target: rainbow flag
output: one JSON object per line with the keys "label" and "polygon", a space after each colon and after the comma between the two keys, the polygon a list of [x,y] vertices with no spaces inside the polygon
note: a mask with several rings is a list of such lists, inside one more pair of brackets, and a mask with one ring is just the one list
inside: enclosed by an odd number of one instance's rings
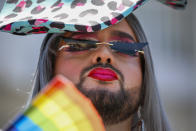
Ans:
{"label": "rainbow flag", "polygon": [[62,76],[56,76],[41,92],[33,101],[30,107],[10,126],[5,130],[10,131],[105,131],[104,126],[101,118],[96,110],[90,100],[77,90],[71,82]]}

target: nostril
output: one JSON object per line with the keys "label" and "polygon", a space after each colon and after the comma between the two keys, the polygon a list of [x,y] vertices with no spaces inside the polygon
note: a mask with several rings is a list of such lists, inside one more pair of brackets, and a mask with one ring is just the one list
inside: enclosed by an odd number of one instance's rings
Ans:
{"label": "nostril", "polygon": [[99,57],[97,57],[97,61],[98,63],[101,62],[101,58]]}
{"label": "nostril", "polygon": [[111,63],[111,59],[109,57],[107,60],[107,63]]}

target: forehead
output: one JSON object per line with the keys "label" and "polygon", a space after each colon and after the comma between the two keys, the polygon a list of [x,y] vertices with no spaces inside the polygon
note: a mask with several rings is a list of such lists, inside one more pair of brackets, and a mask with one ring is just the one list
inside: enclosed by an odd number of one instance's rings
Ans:
{"label": "forehead", "polygon": [[117,30],[122,32],[126,32],[126,33],[134,35],[132,34],[134,34],[132,29],[129,25],[125,19],[124,19],[118,23],[111,26],[103,30],[102,31],[102,32],[106,31],[111,32],[109,31]]}
{"label": "forehead", "polygon": [[[66,37],[70,37],[74,35],[81,35],[94,37],[98,37],[103,38],[108,36],[108,37],[113,35],[114,36],[118,36],[123,34],[124,31],[124,34],[130,35],[133,39],[135,41],[137,41],[137,39],[132,28],[131,27],[124,18],[123,20],[118,23],[111,26],[103,30],[102,30],[95,32],[89,32],[85,33],[79,32],[68,32],[63,35]],[[123,32],[121,33],[116,33],[118,32]]]}

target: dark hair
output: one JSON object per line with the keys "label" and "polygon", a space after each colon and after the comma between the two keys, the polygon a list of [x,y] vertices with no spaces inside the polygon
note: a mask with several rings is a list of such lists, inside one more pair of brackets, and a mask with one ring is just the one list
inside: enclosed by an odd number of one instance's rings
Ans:
{"label": "dark hair", "polygon": [[[153,65],[150,50],[148,45],[144,49],[144,60],[142,60],[144,69],[143,76],[142,97],[141,112],[141,116],[144,122],[144,129],[147,131],[170,131],[170,129],[166,116],[165,112],[162,106],[158,90],[154,73]],[[34,96],[52,79],[54,72],[53,73],[55,58],[55,54],[49,49],[51,49],[56,52],[57,48],[56,39],[55,39],[59,34],[48,34],[45,38],[42,45],[40,52],[40,56],[38,64],[36,73],[34,86],[33,95]],[[135,34],[138,41],[139,42],[147,42],[147,40],[140,24],[136,17],[132,14],[131,14],[125,18],[128,23],[130,27],[131,26]]]}

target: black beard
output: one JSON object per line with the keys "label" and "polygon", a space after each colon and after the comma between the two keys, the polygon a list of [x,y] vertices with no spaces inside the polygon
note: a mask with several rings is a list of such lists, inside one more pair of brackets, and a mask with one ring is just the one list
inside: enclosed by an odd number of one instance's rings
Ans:
{"label": "black beard", "polygon": [[[88,90],[87,88],[83,87],[83,84],[85,80],[85,78],[79,77],[81,78],[79,83],[76,85],[79,90],[92,101],[92,102],[102,118],[104,125],[111,125],[116,124],[125,120],[135,113],[137,111],[140,102],[139,97],[136,96],[139,95],[136,90],[139,88],[135,87],[137,88],[132,88],[132,90],[123,90],[125,89],[123,83],[124,82],[119,82],[120,84],[120,90],[115,92],[112,92],[102,87],[100,88],[92,89]],[[86,68],[84,71],[84,73],[86,69],[87,70]],[[92,66],[95,67],[97,66]]]}
{"label": "black beard", "polygon": [[123,95],[122,94],[121,92],[116,92],[116,93],[105,90],[87,90],[83,88],[79,87],[79,90],[86,96],[90,99],[97,110],[102,118],[104,125],[111,125],[116,124],[125,120],[128,118],[137,111],[139,105],[137,101],[136,103],[135,101],[134,97],[133,99],[130,93],[128,92]]}

